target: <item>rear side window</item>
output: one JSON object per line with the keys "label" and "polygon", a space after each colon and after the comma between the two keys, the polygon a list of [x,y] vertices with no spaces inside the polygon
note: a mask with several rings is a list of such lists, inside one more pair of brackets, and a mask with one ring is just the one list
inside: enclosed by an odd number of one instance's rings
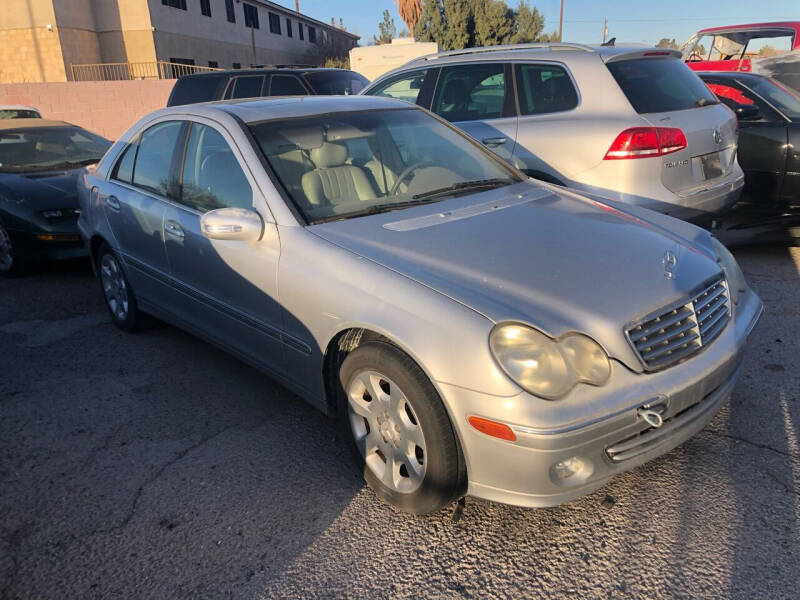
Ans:
{"label": "rear side window", "polygon": [[137,186],[163,196],[169,196],[171,167],[175,147],[181,131],[182,125],[181,121],[169,121],[154,125],[145,131],[141,136],[133,173],[133,185]]}
{"label": "rear side window", "polygon": [[262,90],[265,80],[265,76],[240,76],[235,78],[230,84],[226,98],[236,99],[258,97],[262,95]]}
{"label": "rear side window", "polygon": [[138,144],[138,140],[129,144],[116,164],[112,173],[112,179],[128,183],[132,183],[133,169]]}
{"label": "rear side window", "polygon": [[317,95],[354,95],[358,93],[368,85],[368,80],[361,75],[352,71],[342,70],[325,71],[307,72],[304,76],[306,80],[310,85]]}
{"label": "rear side window", "polygon": [[499,118],[503,116],[506,93],[505,66],[499,62],[488,64],[474,64],[445,68],[440,76],[432,108],[433,112],[452,122],[458,122]]}
{"label": "rear side window", "polygon": [[177,81],[167,104],[169,106],[175,106],[209,101],[218,99],[221,87],[227,79],[226,75],[216,76],[205,75],[196,77],[191,76],[182,78]]}
{"label": "rear side window", "polygon": [[307,95],[307,92],[297,77],[289,75],[273,75],[271,79],[270,95],[275,96],[298,95]]}
{"label": "rear side window", "polygon": [[524,115],[532,115],[566,111],[575,108],[578,104],[578,95],[571,79],[565,69],[555,65],[533,64],[518,64],[516,68],[516,72],[520,111]]}
{"label": "rear side window", "polygon": [[667,112],[685,110],[709,104],[716,104],[717,100],[700,78],[679,59],[635,59],[608,63],[608,68],[636,111],[641,114]]}

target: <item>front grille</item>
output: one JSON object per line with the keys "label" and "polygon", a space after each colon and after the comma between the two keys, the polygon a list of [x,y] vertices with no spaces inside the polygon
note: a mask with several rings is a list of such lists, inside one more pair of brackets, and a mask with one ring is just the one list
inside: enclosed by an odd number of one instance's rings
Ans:
{"label": "front grille", "polygon": [[721,278],[685,303],[651,318],[628,330],[627,335],[648,370],[655,370],[667,367],[689,356],[716,338],[731,318],[731,312],[726,281]]}

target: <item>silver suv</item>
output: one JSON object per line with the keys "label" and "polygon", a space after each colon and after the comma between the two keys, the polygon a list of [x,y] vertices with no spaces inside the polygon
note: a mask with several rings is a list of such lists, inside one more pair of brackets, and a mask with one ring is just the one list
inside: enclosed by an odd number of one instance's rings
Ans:
{"label": "silver suv", "polygon": [[376,80],[361,93],[393,97],[417,103],[453,123],[532,177],[651,209],[696,222],[705,222],[728,209],[739,197],[745,179],[737,161],[737,123],[735,117],[682,62],[678,51],[655,48],[596,47],[565,43],[503,46],[446,52],[418,58]]}

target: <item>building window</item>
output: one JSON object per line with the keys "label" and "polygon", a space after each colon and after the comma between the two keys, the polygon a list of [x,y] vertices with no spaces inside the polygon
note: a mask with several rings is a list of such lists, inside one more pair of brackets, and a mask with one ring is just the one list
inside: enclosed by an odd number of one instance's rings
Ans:
{"label": "building window", "polygon": [[208,61],[208,66],[211,68],[219,68],[219,66],[218,61]]}
{"label": "building window", "polygon": [[241,69],[241,63],[237,62],[232,63],[232,69],[238,70]]}
{"label": "building window", "polygon": [[203,16],[210,17],[212,16],[211,11],[210,0],[200,0],[201,13]]}
{"label": "building window", "polygon": [[287,18],[286,20],[287,36],[291,38],[292,36],[293,38],[293,32],[291,19]]}
{"label": "building window", "polygon": [[171,7],[183,10],[187,10],[186,0],[162,0],[162,5]]}
{"label": "building window", "polygon": [[234,0],[225,0],[226,7],[227,17],[228,22],[235,23],[236,19],[234,5]]}
{"label": "building window", "polygon": [[244,3],[246,4],[243,4],[244,8],[244,12],[245,26],[251,28],[256,29],[260,28],[257,8],[255,6]]}
{"label": "building window", "polygon": [[272,13],[268,13],[269,17],[269,24],[270,32],[276,34],[281,35],[281,26],[280,19],[279,15]]}
{"label": "building window", "polygon": [[310,26],[308,28],[308,38],[309,42],[314,43],[316,43],[316,31],[314,27]]}
{"label": "building window", "polygon": [[298,23],[298,30],[299,38],[300,40],[304,40],[304,27],[302,23]]}

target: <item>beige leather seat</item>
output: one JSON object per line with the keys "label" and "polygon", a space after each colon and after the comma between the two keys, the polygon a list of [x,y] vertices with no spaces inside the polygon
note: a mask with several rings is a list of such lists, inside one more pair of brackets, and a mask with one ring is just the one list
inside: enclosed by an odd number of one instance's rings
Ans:
{"label": "beige leather seat", "polygon": [[302,188],[308,200],[312,205],[339,204],[376,198],[376,192],[363,169],[357,166],[346,163],[348,156],[348,151],[345,145],[325,141],[321,146],[310,151],[310,158],[316,167],[313,171],[305,173],[302,178]]}

